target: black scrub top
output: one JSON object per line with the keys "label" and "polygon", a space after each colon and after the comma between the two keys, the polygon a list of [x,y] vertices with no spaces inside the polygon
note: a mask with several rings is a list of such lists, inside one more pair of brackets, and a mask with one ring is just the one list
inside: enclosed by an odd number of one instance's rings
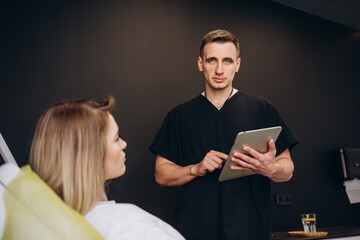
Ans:
{"label": "black scrub top", "polygon": [[[201,94],[190,101],[176,107],[168,113],[150,148],[151,151],[181,166],[199,163],[210,150],[214,150],[228,154],[238,132],[276,126],[282,126],[282,130],[276,142],[277,155],[281,154],[284,150],[293,148],[298,141],[276,109],[270,102],[263,98],[238,91],[219,110]],[[216,170],[212,173],[208,173],[204,176],[196,178],[187,184],[183,185],[176,203],[176,227],[186,239],[242,239],[250,240],[271,239],[271,184],[268,178],[257,174],[223,182],[218,181],[221,170]]]}

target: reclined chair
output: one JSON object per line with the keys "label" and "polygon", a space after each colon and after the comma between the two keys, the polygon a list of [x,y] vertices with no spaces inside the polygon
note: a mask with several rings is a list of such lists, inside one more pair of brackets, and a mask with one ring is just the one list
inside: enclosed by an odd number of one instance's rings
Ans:
{"label": "reclined chair", "polygon": [[28,165],[20,169],[12,163],[5,163],[0,168],[0,238],[6,240],[21,240],[34,239],[38,240],[73,239],[79,240],[88,239],[103,239],[93,226],[80,214],[64,203],[60,197],[35,173],[31,169]]}

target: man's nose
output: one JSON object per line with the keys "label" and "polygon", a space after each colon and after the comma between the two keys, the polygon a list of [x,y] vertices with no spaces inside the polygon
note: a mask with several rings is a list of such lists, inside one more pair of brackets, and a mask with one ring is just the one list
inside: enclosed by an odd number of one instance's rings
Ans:
{"label": "man's nose", "polygon": [[222,63],[218,63],[216,69],[216,74],[220,75],[223,74],[223,68]]}

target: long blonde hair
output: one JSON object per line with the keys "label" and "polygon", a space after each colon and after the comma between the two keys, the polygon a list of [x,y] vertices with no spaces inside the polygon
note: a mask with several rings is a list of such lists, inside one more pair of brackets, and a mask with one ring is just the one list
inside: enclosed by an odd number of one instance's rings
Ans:
{"label": "long blonde hair", "polygon": [[106,136],[109,124],[109,113],[114,105],[114,99],[110,97],[107,101],[99,102],[89,100],[71,101],[65,101],[54,105],[45,111],[40,118],[36,127],[30,151],[30,163],[33,170],[69,205],[84,216],[94,205],[100,198],[104,191],[105,175],[105,165],[104,161],[106,150]]}

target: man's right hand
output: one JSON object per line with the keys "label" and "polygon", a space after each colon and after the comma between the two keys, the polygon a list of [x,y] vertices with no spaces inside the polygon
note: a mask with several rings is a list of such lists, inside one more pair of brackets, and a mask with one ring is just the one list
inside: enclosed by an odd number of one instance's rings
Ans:
{"label": "man's right hand", "polygon": [[193,165],[191,168],[191,173],[195,176],[203,176],[207,173],[209,172],[213,172],[217,169],[220,169],[228,157],[229,156],[225,154],[217,151],[212,150],[206,154],[202,161],[197,164]]}
{"label": "man's right hand", "polygon": [[157,182],[160,186],[180,186],[185,184],[191,181],[195,178],[199,176],[204,176],[208,172],[212,172],[222,167],[223,162],[227,159],[228,155],[212,150],[205,155],[205,157],[198,164],[190,165],[182,167],[167,159],[158,154],[156,158],[155,169],[155,178]]}

